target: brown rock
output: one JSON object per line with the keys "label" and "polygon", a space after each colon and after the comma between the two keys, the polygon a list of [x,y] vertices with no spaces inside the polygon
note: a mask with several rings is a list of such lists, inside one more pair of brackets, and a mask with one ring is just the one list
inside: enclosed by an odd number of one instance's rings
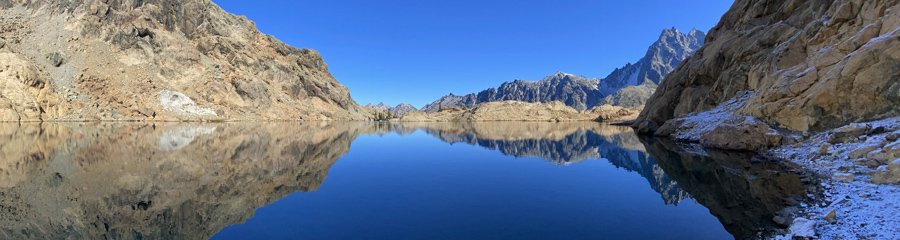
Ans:
{"label": "brown rock", "polygon": [[900,183],[900,158],[892,162],[888,165],[879,167],[876,171],[872,178],[872,182],[879,184],[895,184]]}
{"label": "brown rock", "polygon": [[[4,113],[0,121],[42,121],[92,119],[113,120],[117,119],[148,120],[160,119],[195,120],[364,120],[372,117],[349,96],[349,90],[334,79],[322,58],[315,50],[295,48],[257,30],[255,24],[247,19],[226,12],[208,0],[189,0],[99,1],[76,0],[72,1],[0,1],[0,29],[20,40],[0,54],[0,85],[0,112]],[[158,97],[164,91],[178,92],[190,98],[198,108],[221,110],[229,115],[203,114],[186,114],[182,111],[167,111]],[[77,92],[55,91],[54,86],[65,86]],[[69,102],[85,106],[70,112]],[[143,106],[137,112],[129,111],[135,106]],[[52,52],[44,46],[55,46]]]}
{"label": "brown rock", "polygon": [[730,150],[750,150],[754,151],[767,149],[781,144],[782,136],[763,122],[751,117],[733,117],[723,122],[717,126],[711,131],[704,133],[701,137],[701,142],[705,147],[709,147]]}
{"label": "brown rock", "polygon": [[831,221],[836,219],[836,210],[833,209],[826,215],[824,219],[827,220]]}
{"label": "brown rock", "polygon": [[835,173],[833,177],[833,179],[837,181],[848,182],[852,182],[854,179],[854,175],[851,173]]}
{"label": "brown rock", "polygon": [[[900,85],[896,80],[900,73],[900,14],[898,2],[889,0],[855,1],[809,1],[781,0],[769,1],[737,0],[716,26],[708,34],[704,45],[691,58],[687,59],[665,78],[647,103],[636,123],[645,125],[648,120],[658,124],[693,113],[708,111],[727,101],[741,91],[754,91],[746,105],[730,113],[757,117],[764,122],[791,130],[825,130],[856,122],[865,122],[899,115]],[[649,128],[637,128],[643,132],[650,132]],[[839,137],[836,142],[842,142],[847,138]]]}

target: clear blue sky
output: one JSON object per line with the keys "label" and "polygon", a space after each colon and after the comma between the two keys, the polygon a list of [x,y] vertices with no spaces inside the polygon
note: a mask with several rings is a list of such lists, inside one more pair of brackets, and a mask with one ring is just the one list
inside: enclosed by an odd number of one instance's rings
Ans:
{"label": "clear blue sky", "polygon": [[731,6],[732,0],[703,0],[687,1],[665,0],[629,1],[588,0],[561,0],[553,1],[531,0],[514,1],[458,0],[377,1],[343,0],[312,1],[290,0],[251,1],[241,0],[213,0],[219,6],[232,13],[246,16],[256,23],[261,32],[273,35],[291,46],[318,50],[336,79],[349,88],[352,96],[359,104],[383,102],[393,106],[402,102],[411,104],[418,108],[451,92],[458,95],[476,92],[514,79],[537,80],[559,71],[590,77],[604,77],[616,68],[637,60],[645,54],[647,47],[657,39],[662,29],[674,27],[685,33],[693,28],[708,32]]}

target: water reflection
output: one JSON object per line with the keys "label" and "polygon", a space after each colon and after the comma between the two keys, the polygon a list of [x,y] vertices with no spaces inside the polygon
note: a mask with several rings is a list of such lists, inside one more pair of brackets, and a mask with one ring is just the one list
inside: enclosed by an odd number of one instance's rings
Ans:
{"label": "water reflection", "polygon": [[708,208],[736,237],[745,238],[754,235],[759,227],[770,225],[772,213],[789,204],[793,196],[802,195],[801,179],[778,165],[750,165],[745,157],[712,152],[701,155],[692,154],[673,143],[638,138],[629,128],[586,123],[368,123],[335,122],[331,123],[235,123],[211,124],[159,123],[155,124],[87,123],[0,124],[0,222],[0,239],[48,239],[53,238],[96,239],[207,239],[226,226],[241,223],[252,217],[256,209],[296,192],[314,191],[322,185],[331,166],[350,149],[351,144],[360,134],[406,134],[421,131],[450,144],[460,143],[481,146],[515,157],[539,157],[553,164],[566,165],[592,159],[605,159],[615,166],[642,175],[667,204],[676,204],[691,197]]}
{"label": "water reflection", "polygon": [[698,202],[708,208],[712,214],[716,216],[729,232],[739,239],[751,238],[766,230],[773,230],[775,213],[786,207],[793,206],[800,197],[806,195],[804,183],[812,180],[802,178],[798,166],[784,166],[791,163],[762,161],[757,163],[751,163],[754,153],[708,150],[679,144],[668,139],[644,139],[648,152],[658,160],[658,166],[673,179]]}
{"label": "water reflection", "polygon": [[316,190],[323,182],[331,165],[348,150],[356,129],[346,124],[59,124],[0,125],[0,153],[4,157],[0,163],[0,239],[207,239],[226,226],[242,222],[251,217],[256,209],[294,192]]}

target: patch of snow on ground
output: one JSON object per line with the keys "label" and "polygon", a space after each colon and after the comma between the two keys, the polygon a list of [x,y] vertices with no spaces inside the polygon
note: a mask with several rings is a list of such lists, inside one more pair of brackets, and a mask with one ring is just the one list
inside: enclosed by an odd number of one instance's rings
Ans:
{"label": "patch of snow on ground", "polygon": [[[855,164],[866,157],[854,159],[850,158],[850,152],[875,144],[891,144],[885,139],[887,135],[900,129],[900,117],[865,123],[870,128],[885,127],[886,133],[863,135],[846,143],[838,143],[831,146],[826,142],[835,130],[822,132],[810,137],[801,143],[776,149],[769,151],[775,155],[799,164],[823,177],[821,185],[824,193],[819,196],[812,196],[819,204],[805,207],[803,210],[810,220],[816,221],[818,239],[900,239],[900,185],[883,185],[870,183],[872,175],[877,167]],[[854,180],[850,182],[836,181],[832,176],[837,173],[844,174],[849,173],[854,174]],[[833,209],[837,217],[832,220],[824,219]]]}
{"label": "patch of snow on ground", "polygon": [[723,103],[719,104],[716,108],[709,111],[689,114],[688,116],[678,119],[684,121],[680,128],[672,134],[671,138],[683,141],[696,142],[700,141],[700,138],[703,133],[712,131],[717,125],[732,116],[731,113],[736,112],[739,108],[743,107],[749,98],[753,96],[753,91],[743,91],[737,93],[735,97]]}
{"label": "patch of snow on ground", "polygon": [[159,93],[160,99],[160,104],[165,110],[176,112],[194,115],[210,115],[217,116],[214,110],[198,106],[195,102],[185,95],[179,92],[167,90],[164,90]]}

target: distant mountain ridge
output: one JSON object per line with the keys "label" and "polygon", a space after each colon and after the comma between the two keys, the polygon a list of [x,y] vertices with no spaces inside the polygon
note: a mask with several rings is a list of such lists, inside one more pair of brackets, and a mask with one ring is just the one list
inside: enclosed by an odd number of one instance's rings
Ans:
{"label": "distant mountain ridge", "polygon": [[628,63],[623,67],[615,70],[603,79],[585,77],[561,72],[557,72],[538,81],[530,81],[518,80],[503,83],[497,88],[491,88],[475,93],[460,96],[451,93],[425,106],[421,110],[427,112],[435,112],[444,107],[456,107],[471,108],[480,103],[485,102],[512,100],[531,102],[541,102],[560,101],[578,110],[585,110],[600,105],[607,104],[628,107],[634,107],[642,105],[648,99],[665,75],[672,71],[684,59],[690,57],[703,43],[706,34],[695,29],[686,34],[672,28],[663,30],[658,40],[651,45],[643,58],[633,64]]}
{"label": "distant mountain ridge", "polygon": [[401,103],[394,107],[392,107],[382,102],[376,105],[371,103],[370,103],[364,106],[369,107],[371,108],[388,111],[392,114],[397,116],[412,112],[417,110],[414,106],[405,103]]}

